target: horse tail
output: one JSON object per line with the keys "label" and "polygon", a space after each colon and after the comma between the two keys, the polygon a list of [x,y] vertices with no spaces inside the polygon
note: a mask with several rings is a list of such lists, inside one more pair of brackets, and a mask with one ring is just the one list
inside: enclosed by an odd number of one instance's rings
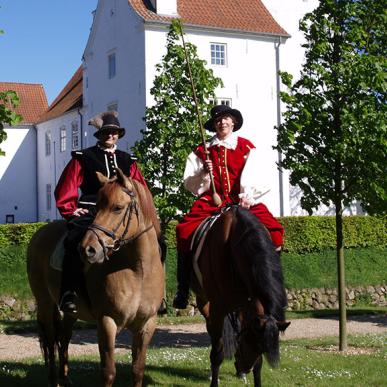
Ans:
{"label": "horse tail", "polygon": [[[46,366],[50,365],[50,357],[51,351],[54,351],[54,357],[57,352],[59,347],[59,331],[61,322],[60,321],[60,317],[58,309],[55,306],[53,309],[52,322],[37,321],[38,326],[38,330],[39,342],[42,355]],[[52,330],[51,340],[49,336],[48,329]]]}
{"label": "horse tail", "polygon": [[273,316],[269,316],[266,321],[265,325],[264,336],[264,349],[265,347],[264,355],[270,366],[274,368],[278,366],[280,357],[279,350],[279,331],[276,322],[275,318]]}
{"label": "horse tail", "polygon": [[269,234],[266,229],[252,213],[238,206],[235,211],[236,221],[235,226],[236,230],[231,235],[231,242],[232,254],[235,258],[236,265],[241,267],[237,261],[242,261],[246,263],[247,267],[239,271],[253,297],[257,297],[262,302],[266,314],[274,316],[279,321],[283,321],[285,317],[283,308],[286,304],[286,295],[283,282],[283,278],[279,255],[275,250]]}

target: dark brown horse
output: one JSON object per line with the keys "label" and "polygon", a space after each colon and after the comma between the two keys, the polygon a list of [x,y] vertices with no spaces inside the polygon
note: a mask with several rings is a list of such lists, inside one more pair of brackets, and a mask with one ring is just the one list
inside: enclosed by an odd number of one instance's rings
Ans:
{"label": "dark brown horse", "polygon": [[[76,317],[65,315],[62,319],[57,307],[60,282],[60,273],[50,267],[50,257],[58,241],[65,234],[66,226],[64,222],[50,223],[43,227],[33,236],[28,249],[28,275],[31,288],[37,302],[37,318],[40,329],[40,340],[46,363],[49,367],[49,386],[69,385],[68,348],[74,322],[78,319],[96,322],[101,363],[102,382],[103,386],[112,386],[116,372],[114,359],[115,337],[122,329],[127,328],[133,333],[132,352],[132,374],[134,386],[141,386],[144,374],[147,347],[153,335],[156,324],[156,315],[163,296],[164,274],[160,258],[157,238],[159,227],[152,198],[148,189],[135,181],[125,177],[119,170],[118,177],[111,180],[99,175],[100,181],[104,184],[99,193],[96,218],[81,242],[80,249],[84,261],[85,285],[87,292],[80,295],[77,307],[78,313]],[[55,365],[56,349],[59,353],[59,376]]]}
{"label": "dark brown horse", "polygon": [[268,232],[255,216],[241,207],[234,206],[220,216],[208,233],[197,263],[202,276],[202,288],[195,280],[193,285],[197,298],[198,307],[206,320],[207,330],[211,338],[211,351],[210,356],[212,377],[210,386],[218,386],[219,369],[224,357],[223,329],[226,316],[237,315],[240,327],[235,356],[236,375],[241,376],[253,370],[255,387],[261,385],[262,354],[266,357],[271,366],[277,366],[279,359],[279,332],[285,330],[290,323],[285,322],[284,309],[286,301],[279,255],[275,250]]}

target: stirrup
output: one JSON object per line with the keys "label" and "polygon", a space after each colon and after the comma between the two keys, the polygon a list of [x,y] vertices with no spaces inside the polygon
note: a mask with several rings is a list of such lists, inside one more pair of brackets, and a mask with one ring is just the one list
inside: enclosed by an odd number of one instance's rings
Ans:
{"label": "stirrup", "polygon": [[77,312],[77,307],[75,302],[75,298],[77,297],[76,293],[73,291],[66,291],[63,295],[60,301],[59,306],[60,311],[70,314],[76,314]]}

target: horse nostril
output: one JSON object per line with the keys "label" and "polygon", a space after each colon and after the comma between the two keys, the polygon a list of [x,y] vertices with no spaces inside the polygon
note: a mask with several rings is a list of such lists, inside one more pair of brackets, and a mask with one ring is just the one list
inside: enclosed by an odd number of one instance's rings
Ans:
{"label": "horse nostril", "polygon": [[96,252],[95,248],[91,246],[87,246],[85,249],[85,252],[86,256],[90,258],[90,257],[94,257],[96,253]]}

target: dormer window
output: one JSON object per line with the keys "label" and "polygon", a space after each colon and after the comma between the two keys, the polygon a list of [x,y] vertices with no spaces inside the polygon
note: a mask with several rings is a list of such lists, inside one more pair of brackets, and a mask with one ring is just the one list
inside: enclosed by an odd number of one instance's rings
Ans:
{"label": "dormer window", "polygon": [[220,43],[211,43],[211,64],[213,65],[222,66],[226,66],[227,64],[227,55],[226,44]]}

